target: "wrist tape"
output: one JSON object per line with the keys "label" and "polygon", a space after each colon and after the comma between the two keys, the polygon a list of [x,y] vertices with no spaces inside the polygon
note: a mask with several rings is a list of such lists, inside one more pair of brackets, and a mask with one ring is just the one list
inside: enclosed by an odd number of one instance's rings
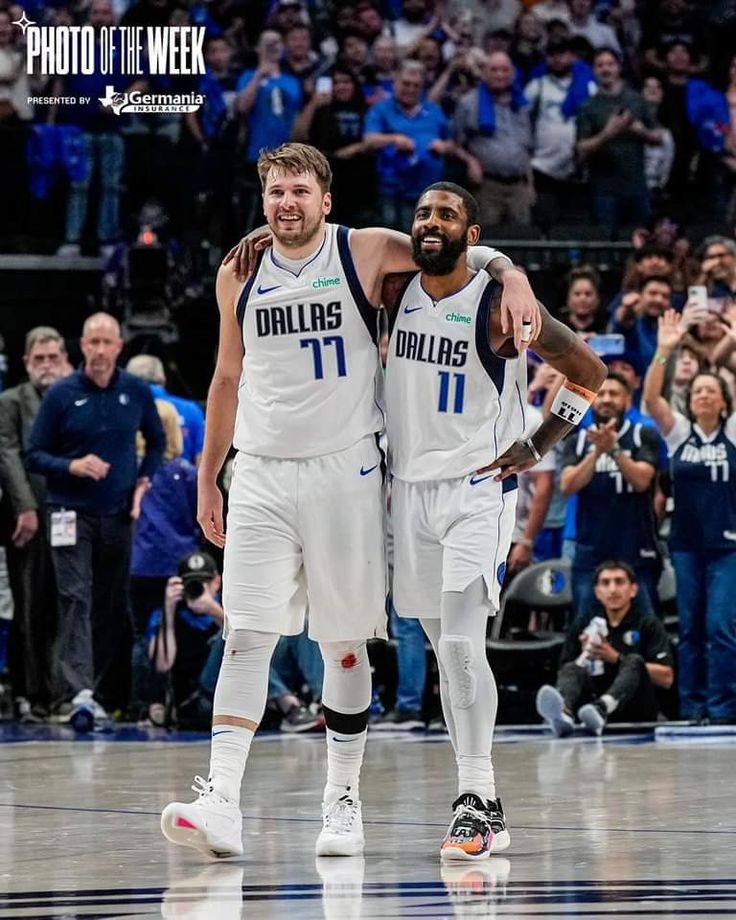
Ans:
{"label": "wrist tape", "polygon": [[595,398],[595,393],[575,383],[566,380],[555,396],[551,408],[551,412],[572,425],[578,425],[589,408]]}

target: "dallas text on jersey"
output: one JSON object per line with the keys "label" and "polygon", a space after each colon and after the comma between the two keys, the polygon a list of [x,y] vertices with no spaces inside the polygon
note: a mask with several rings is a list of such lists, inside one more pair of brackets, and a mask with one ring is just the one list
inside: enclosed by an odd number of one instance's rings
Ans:
{"label": "dallas text on jersey", "polygon": [[259,307],[255,312],[256,328],[258,337],[286,335],[298,333],[331,331],[340,328],[342,324],[342,306],[340,301],[333,301],[326,304],[320,303],[299,304],[280,306]]}

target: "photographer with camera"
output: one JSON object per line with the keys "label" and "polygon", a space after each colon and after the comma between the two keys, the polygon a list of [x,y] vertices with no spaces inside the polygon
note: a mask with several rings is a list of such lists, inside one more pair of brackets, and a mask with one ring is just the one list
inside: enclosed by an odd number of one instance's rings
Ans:
{"label": "photographer with camera", "polygon": [[[214,559],[206,552],[196,551],[186,555],[179,563],[177,575],[170,577],[166,583],[163,608],[159,607],[151,613],[146,636],[151,667],[148,673],[149,681],[139,681],[141,696],[147,701],[148,719],[143,724],[156,728],[175,721],[180,728],[209,729],[213,697],[224,649],[222,634],[224,616],[221,598],[221,577]],[[290,688],[286,664],[291,651],[302,664],[314,657],[305,647],[301,656],[296,649],[312,642],[304,635],[284,638],[282,649],[276,653],[277,663],[270,668],[268,696],[280,718],[282,732],[303,732],[323,727],[323,715],[307,708]],[[312,681],[313,691],[318,697],[321,693],[321,679]]]}
{"label": "photographer with camera", "polygon": [[598,566],[594,576],[595,597],[604,609],[605,617],[591,617],[589,611],[577,617],[570,626],[562,653],[556,686],[544,685],[538,692],[536,702],[537,711],[558,737],[568,736],[574,731],[576,714],[586,732],[599,736],[608,720],[623,722],[655,721],[659,715],[654,687],[670,688],[674,679],[672,651],[664,627],[657,617],[642,610],[635,602],[639,588],[634,570],[626,562],[610,560]]}
{"label": "photographer with camera", "polygon": [[[176,707],[178,720],[188,726],[207,725],[211,714],[211,700],[223,652],[222,630],[224,617],[220,594],[221,577],[214,559],[206,553],[196,551],[186,555],[179,563],[177,575],[169,578],[166,584],[163,607],[154,610],[150,616],[147,635],[149,658],[152,665],[150,685],[144,693],[149,699],[149,720],[154,725],[162,725],[166,722],[165,701]],[[167,688],[172,699],[166,701]]]}

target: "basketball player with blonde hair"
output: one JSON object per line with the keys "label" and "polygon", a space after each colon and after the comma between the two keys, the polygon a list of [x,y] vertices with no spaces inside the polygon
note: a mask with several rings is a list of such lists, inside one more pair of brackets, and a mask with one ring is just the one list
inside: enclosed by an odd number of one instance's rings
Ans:
{"label": "basketball player with blonde hair", "polygon": [[[327,730],[327,778],[323,796],[323,827],[316,844],[317,856],[361,854],[364,844],[358,781],[366,742],[371,679],[365,640],[385,636],[385,578],[382,464],[375,436],[385,425],[377,391],[381,376],[376,342],[381,290],[386,274],[414,268],[409,237],[384,229],[351,230],[326,222],[331,209],[329,162],[314,146],[289,144],[261,155],[258,166],[270,239],[244,285],[231,264],[220,267],[216,289],[221,318],[217,363],[208,396],[205,443],[198,479],[198,519],[207,539],[224,549],[223,604],[226,615],[226,649],[214,701],[209,778],[195,778],[196,802],[168,804],[162,815],[162,831],[169,840],[220,856],[242,854],[241,783],[251,743],[264,709],[270,659],[280,635],[300,633],[309,603],[309,635],[318,642],[326,665],[322,698]],[[539,319],[535,301],[520,294],[508,303],[517,339],[529,338]],[[490,263],[513,290],[529,293],[528,283],[494,250],[471,253],[479,269]],[[222,496],[215,482],[232,443],[236,449],[226,535]]]}

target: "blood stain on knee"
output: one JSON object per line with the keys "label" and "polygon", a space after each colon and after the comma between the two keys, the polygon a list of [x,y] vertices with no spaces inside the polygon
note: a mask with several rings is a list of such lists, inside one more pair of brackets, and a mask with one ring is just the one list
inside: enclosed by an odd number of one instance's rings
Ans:
{"label": "blood stain on knee", "polygon": [[357,665],[357,658],[354,652],[350,652],[345,655],[341,661],[341,666],[346,669],[351,669]]}

